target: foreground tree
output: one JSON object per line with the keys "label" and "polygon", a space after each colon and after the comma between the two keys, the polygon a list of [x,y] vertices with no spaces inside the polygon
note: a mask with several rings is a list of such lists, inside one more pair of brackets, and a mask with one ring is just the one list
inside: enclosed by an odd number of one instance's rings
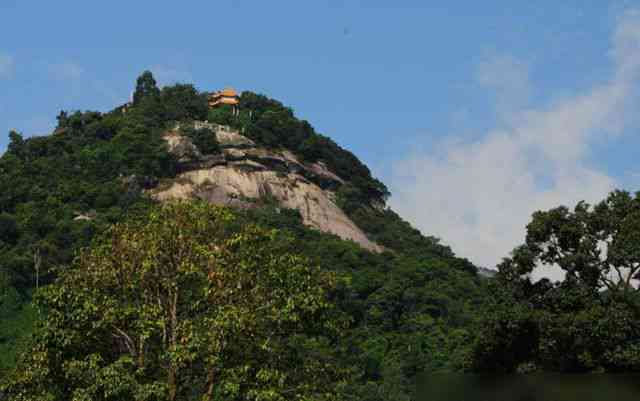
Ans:
{"label": "foreground tree", "polygon": [[60,272],[59,281],[40,292],[36,300],[44,315],[43,323],[34,338],[31,350],[24,354],[4,390],[11,400],[211,400],[216,399],[241,400],[329,399],[334,396],[339,373],[332,361],[325,360],[331,339],[343,323],[326,297],[336,283],[333,276],[309,265],[307,259],[286,252],[286,242],[277,231],[236,224],[231,211],[203,204],[176,203],[161,207],[142,219],[115,226],[79,256],[71,267]]}
{"label": "foreground tree", "polygon": [[[479,370],[489,369],[505,371],[537,369],[577,372],[590,371],[640,371],[640,296],[636,282],[640,274],[640,194],[633,195],[618,190],[594,207],[580,201],[572,211],[564,207],[534,213],[528,226],[525,244],[515,249],[510,258],[506,258],[499,267],[493,291],[494,302],[483,324],[484,328],[477,340],[474,357],[475,368]],[[553,283],[545,279],[534,283],[529,276],[534,268],[559,267],[566,275],[562,282]]]}

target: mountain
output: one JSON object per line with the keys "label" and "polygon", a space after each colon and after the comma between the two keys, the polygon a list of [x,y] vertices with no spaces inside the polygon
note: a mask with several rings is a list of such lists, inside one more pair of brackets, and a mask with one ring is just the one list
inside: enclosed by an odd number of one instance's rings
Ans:
{"label": "mountain", "polygon": [[0,371],[11,372],[21,351],[30,348],[29,333],[40,331],[47,311],[32,308],[33,294],[46,290],[73,261],[79,250],[89,246],[112,225],[145,217],[158,203],[176,199],[197,199],[229,207],[240,221],[278,230],[292,240],[285,245],[324,270],[342,277],[341,286],[332,295],[332,302],[349,317],[349,325],[343,329],[342,338],[328,354],[352,373],[344,391],[360,399],[408,400],[420,372],[457,371],[466,368],[479,314],[487,297],[487,280],[469,260],[458,257],[435,237],[424,236],[385,205],[390,192],[357,157],[324,135],[317,134],[310,123],[298,119],[290,108],[273,99],[247,91],[236,97],[237,103],[211,106],[216,94],[201,92],[184,83],[159,89],[148,71],[138,78],[133,102],[106,112],[60,112],[56,130],[49,136],[25,138],[12,131],[7,151],[0,159],[0,303]]}

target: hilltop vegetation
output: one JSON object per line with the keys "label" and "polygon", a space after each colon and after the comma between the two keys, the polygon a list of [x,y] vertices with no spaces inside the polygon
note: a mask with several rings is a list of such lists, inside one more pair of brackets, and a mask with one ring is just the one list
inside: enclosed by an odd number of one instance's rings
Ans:
{"label": "hilltop vegetation", "polygon": [[[503,261],[498,274],[490,280],[477,274],[477,268],[434,237],[425,236],[384,205],[390,191],[351,153],[319,133],[280,102],[255,93],[242,92],[237,112],[226,106],[209,110],[207,95],[184,83],[159,89],[150,73],[139,76],[133,102],[108,112],[60,112],[54,134],[26,139],[12,131],[6,153],[0,157],[0,338],[0,373],[6,378],[4,391],[14,399],[90,399],[94,400],[191,399],[289,399],[291,394],[312,399],[410,400],[421,372],[639,371],[640,335],[638,293],[631,284],[637,277],[640,197],[617,191],[595,209],[581,203],[571,212],[565,207],[535,214],[524,245]],[[336,203],[384,252],[373,253],[352,242],[304,226],[299,211],[283,208],[272,199],[262,199],[257,207],[233,211],[196,202],[160,206],[144,192],[177,175],[182,165],[168,150],[163,135],[177,125],[203,120],[232,127],[264,148],[292,151],[302,162],[321,162],[342,180],[307,179],[335,193]],[[203,155],[215,155],[222,150],[211,130],[185,128],[181,130]],[[539,264],[558,264],[570,278],[562,283],[532,282],[527,274]],[[255,314],[257,307],[273,302],[269,315]],[[604,261],[599,246],[604,240],[612,252]],[[624,280],[609,280],[618,271]]]}
{"label": "hilltop vegetation", "polygon": [[[262,208],[235,212],[234,225],[254,224],[279,230],[279,246],[342,278],[331,292],[332,301],[350,322],[340,331],[340,345],[322,355],[349,373],[342,390],[369,399],[401,399],[407,397],[419,372],[426,370],[450,370],[462,368],[469,341],[468,326],[484,296],[484,280],[475,274],[475,267],[432,238],[426,238],[391,211],[381,207],[390,193],[354,155],[313,130],[309,123],[297,119],[289,108],[262,95],[246,92],[241,95],[238,117],[228,108],[208,110],[206,93],[199,93],[193,86],[181,84],[158,89],[149,73],[139,77],[133,104],[107,112],[61,112],[54,135],[26,139],[12,131],[7,151],[0,159],[0,185],[7,189],[0,194],[0,260],[2,264],[2,312],[0,347],[3,355],[2,366],[9,375],[19,349],[30,349],[51,328],[54,306],[49,297],[57,291],[78,292],[65,277],[76,274],[79,265],[74,260],[80,249],[100,247],[98,240],[114,224],[129,222],[156,212],[157,207],[143,191],[177,174],[179,163],[167,150],[162,134],[178,122],[205,120],[235,127],[263,147],[290,149],[304,161],[320,161],[347,182],[336,190],[340,206],[374,239],[389,250],[381,254],[370,253],[354,243],[304,227],[297,212],[269,204]],[[203,153],[217,153],[218,146],[206,132],[187,132]],[[31,300],[37,286],[39,315],[35,315]],[[24,369],[10,376],[19,381],[26,374]],[[27,351],[20,366],[29,366]],[[32,341],[27,335],[36,327]],[[59,319],[72,310],[65,309]]]}

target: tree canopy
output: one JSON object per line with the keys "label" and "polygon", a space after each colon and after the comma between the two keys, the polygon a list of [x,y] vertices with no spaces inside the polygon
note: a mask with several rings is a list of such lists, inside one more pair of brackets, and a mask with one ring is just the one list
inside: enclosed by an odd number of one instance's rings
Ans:
{"label": "tree canopy", "polygon": [[44,315],[29,352],[25,353],[5,391],[12,400],[52,399],[123,400],[192,400],[231,399],[274,400],[303,399],[332,399],[339,379],[337,368],[312,351],[331,342],[344,323],[327,297],[336,284],[336,276],[312,266],[306,258],[285,251],[279,232],[248,224],[232,230],[233,214],[228,210],[200,203],[177,203],[158,207],[142,218],[113,226],[76,259],[73,265],[61,272],[58,280],[40,293],[36,299]]}
{"label": "tree canopy", "polygon": [[159,95],[160,91],[157,86],[157,84],[151,72],[147,70],[142,73],[138,78],[136,83],[136,87],[135,91],[133,95],[133,103],[136,105],[140,104],[143,100],[147,98],[151,98]]}
{"label": "tree canopy", "polygon": [[[502,359],[510,366],[525,366],[531,356],[518,353],[525,341],[537,350],[537,337],[528,336],[530,328],[543,332],[533,299],[554,286],[517,280],[496,281],[478,276],[476,267],[434,237],[423,235],[386,206],[387,189],[356,156],[296,117],[292,109],[266,96],[244,91],[237,112],[225,107],[208,110],[207,94],[185,83],[159,88],[151,73],[144,72],[137,81],[134,102],[105,113],[90,111],[62,111],[53,136],[25,138],[13,131],[7,152],[0,159],[0,371],[10,379],[9,394],[34,399],[40,397],[90,399],[181,399],[210,397],[269,399],[304,397],[379,400],[409,400],[422,372],[450,372],[488,365]],[[259,146],[289,150],[305,163],[322,163],[345,182],[306,177],[325,189],[334,190],[336,203],[371,239],[384,247],[384,253],[370,253],[355,244],[305,226],[299,213],[262,199],[251,209],[230,211],[200,204],[160,207],[144,191],[176,176],[181,165],[168,151],[163,136],[178,124],[202,154],[214,155],[222,151],[210,129],[188,130],[195,119],[228,125],[254,140]],[[555,297],[566,303],[586,300],[581,294],[556,287]],[[505,306],[487,320],[482,312],[488,303]],[[561,320],[551,320],[545,331],[563,327]],[[487,296],[488,283],[495,283],[500,292]],[[20,354],[18,368],[12,374],[16,354]],[[513,349],[512,363],[503,351]],[[185,263],[175,263],[176,252]]]}
{"label": "tree canopy", "polygon": [[[476,348],[476,370],[493,369],[506,371],[539,369],[566,372],[605,371],[640,371],[640,300],[637,283],[640,266],[640,194],[633,195],[623,191],[615,191],[594,207],[580,201],[573,210],[563,206],[535,213],[527,227],[526,241],[501,263],[493,288],[494,302],[484,323],[485,328]],[[564,281],[553,283],[546,278],[533,283],[529,274],[536,268],[553,267],[562,271],[565,276]]]}

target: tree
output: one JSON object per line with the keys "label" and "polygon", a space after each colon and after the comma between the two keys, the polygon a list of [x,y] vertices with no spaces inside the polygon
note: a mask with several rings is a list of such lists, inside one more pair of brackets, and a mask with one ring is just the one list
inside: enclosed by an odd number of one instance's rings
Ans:
{"label": "tree", "polygon": [[594,291],[607,289],[615,296],[638,290],[633,284],[633,280],[640,278],[640,249],[637,245],[640,241],[640,193],[633,196],[623,191],[616,191],[594,207],[584,202],[578,203],[572,212],[564,206],[546,211],[536,212],[528,225],[525,247],[519,251],[519,265],[521,274],[530,273],[537,264],[549,266],[556,265],[566,273],[567,280],[573,281]]}
{"label": "tree", "polygon": [[17,224],[14,216],[7,213],[0,213],[0,247],[4,243],[10,244],[14,244],[17,242],[18,230]]}
{"label": "tree", "polygon": [[158,89],[157,84],[151,72],[147,70],[145,71],[137,78],[136,87],[133,97],[133,101],[134,105],[139,104],[143,99],[151,97],[156,97],[160,94],[160,90]]}
{"label": "tree", "polygon": [[[493,288],[494,303],[482,322],[473,356],[477,370],[493,369],[511,371],[527,366],[547,370],[568,372],[640,370],[640,292],[634,281],[640,277],[640,193],[633,196],[627,192],[614,191],[605,200],[592,207],[584,202],[578,203],[573,210],[563,206],[546,211],[536,211],[527,227],[526,241],[500,264]],[[553,283],[546,279],[534,282],[529,277],[534,268],[557,266],[565,273],[564,281]]]}
{"label": "tree", "polygon": [[220,152],[220,146],[217,140],[216,133],[209,128],[205,128],[195,129],[192,127],[186,127],[182,128],[182,134],[190,138],[192,142],[196,147],[203,155],[207,155],[214,154]]}
{"label": "tree", "polygon": [[207,114],[209,110],[208,105],[207,96],[203,93],[198,93],[194,86],[189,84],[174,84],[176,85],[164,87],[160,93],[160,99],[164,109],[165,119],[171,121],[194,120],[203,120],[207,118]]}
{"label": "tree", "polygon": [[26,145],[22,135],[18,131],[12,130],[9,134],[10,143],[9,143],[7,148],[7,152],[16,156],[20,158],[24,157],[25,149]]}
{"label": "tree", "polygon": [[58,123],[57,124],[57,128],[63,128],[67,126],[69,117],[67,112],[63,110],[62,109],[56,118]]}
{"label": "tree", "polygon": [[176,203],[159,207],[143,219],[116,225],[79,256],[73,266],[62,272],[57,283],[47,287],[37,297],[38,306],[47,313],[29,351],[23,355],[5,391],[11,400],[43,399],[60,400],[192,400],[233,399],[254,400],[319,399],[333,398],[339,374],[337,367],[325,359],[331,338],[343,324],[326,297],[335,284],[334,276],[311,266],[305,258],[286,252],[278,232],[251,225],[234,226],[234,215],[228,210],[199,203]]}

